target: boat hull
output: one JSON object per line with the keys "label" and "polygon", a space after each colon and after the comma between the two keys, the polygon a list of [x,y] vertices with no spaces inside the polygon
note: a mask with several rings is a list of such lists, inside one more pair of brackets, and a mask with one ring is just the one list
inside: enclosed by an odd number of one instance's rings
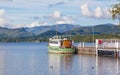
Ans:
{"label": "boat hull", "polygon": [[50,53],[54,53],[67,54],[74,54],[75,53],[75,49],[73,48],[61,48],[57,46],[48,46],[48,52]]}

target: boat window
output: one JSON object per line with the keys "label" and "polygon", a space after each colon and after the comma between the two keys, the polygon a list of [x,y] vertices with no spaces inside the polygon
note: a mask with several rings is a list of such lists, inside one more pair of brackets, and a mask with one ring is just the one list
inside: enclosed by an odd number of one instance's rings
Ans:
{"label": "boat window", "polygon": [[49,43],[58,44],[58,42],[56,41],[49,41]]}
{"label": "boat window", "polygon": [[61,39],[61,37],[59,36],[54,36],[53,39]]}

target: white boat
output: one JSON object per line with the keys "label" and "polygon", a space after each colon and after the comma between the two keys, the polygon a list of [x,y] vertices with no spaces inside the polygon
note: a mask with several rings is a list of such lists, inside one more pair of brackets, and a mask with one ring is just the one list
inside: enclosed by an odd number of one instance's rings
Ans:
{"label": "white boat", "polygon": [[71,54],[75,53],[75,50],[73,45],[72,40],[70,40],[66,38],[62,38],[59,36],[55,36],[49,39],[48,49],[48,52],[53,53],[60,53],[67,54]]}

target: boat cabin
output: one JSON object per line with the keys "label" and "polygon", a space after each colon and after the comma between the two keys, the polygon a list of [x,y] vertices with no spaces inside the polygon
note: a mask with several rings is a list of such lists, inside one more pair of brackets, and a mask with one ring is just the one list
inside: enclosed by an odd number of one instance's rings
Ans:
{"label": "boat cabin", "polygon": [[72,46],[72,41],[67,39],[68,38],[63,38],[63,39],[59,36],[55,36],[49,39],[49,46],[58,46],[62,48],[71,48]]}

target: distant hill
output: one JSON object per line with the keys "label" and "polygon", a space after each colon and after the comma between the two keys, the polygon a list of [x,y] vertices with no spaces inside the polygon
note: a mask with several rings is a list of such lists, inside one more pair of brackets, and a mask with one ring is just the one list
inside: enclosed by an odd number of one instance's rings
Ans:
{"label": "distant hill", "polygon": [[57,34],[58,35],[62,35],[62,33],[58,32],[57,32],[54,30],[50,30],[48,31],[43,33],[37,36],[43,36],[41,37],[50,36],[55,36]]}
{"label": "distant hill", "polygon": [[72,30],[72,29],[80,27],[80,25],[76,25],[66,24],[59,24],[59,25],[45,26],[38,26],[31,28],[26,28],[26,32],[27,31],[36,35],[37,35],[41,34],[50,30],[55,30],[55,32],[57,27],[57,31],[61,33],[62,33]]}
{"label": "distant hill", "polygon": [[51,30],[50,26],[35,26],[37,27],[29,28],[25,28],[27,32],[33,33],[35,35],[39,35],[40,34],[48,31]]}
{"label": "distant hill", "polygon": [[[86,26],[78,28],[76,28],[70,31],[72,35],[81,34],[93,34],[93,30],[94,32],[94,34],[98,34],[105,33],[109,34],[112,33],[120,33],[120,27],[117,26],[112,24],[103,24],[99,25],[91,26]],[[67,33],[67,32],[66,31],[66,33]]]}
{"label": "distant hill", "polygon": [[94,28],[95,33],[109,33],[107,34],[112,33],[120,33],[120,27],[112,24],[104,24],[100,25],[96,25]]}
{"label": "distant hill", "polygon": [[12,29],[4,28],[0,27],[0,38],[16,38],[29,37],[33,36],[33,34],[29,32],[28,32],[23,28]]}
{"label": "distant hill", "polygon": [[55,25],[51,26],[52,31],[53,30],[56,30],[56,26],[57,27],[57,31],[61,33],[63,33],[67,31],[74,30],[72,29],[82,27],[80,25],[76,25],[68,24],[57,24],[59,25]]}
{"label": "distant hill", "polygon": [[81,34],[85,34],[83,35],[88,34],[93,34],[93,28],[94,30],[94,34],[98,34],[105,33],[109,34],[112,33],[120,33],[120,27],[117,26],[112,24],[104,24],[92,26],[82,26],[78,25],[64,24],[58,24],[60,25],[46,26],[38,26],[31,28],[21,28],[11,29],[0,27],[0,38],[21,38],[28,37],[41,36],[43,37],[48,36],[52,36],[56,35],[56,26],[57,28],[57,34],[60,35],[68,34],[68,36],[71,32],[72,35]]}

